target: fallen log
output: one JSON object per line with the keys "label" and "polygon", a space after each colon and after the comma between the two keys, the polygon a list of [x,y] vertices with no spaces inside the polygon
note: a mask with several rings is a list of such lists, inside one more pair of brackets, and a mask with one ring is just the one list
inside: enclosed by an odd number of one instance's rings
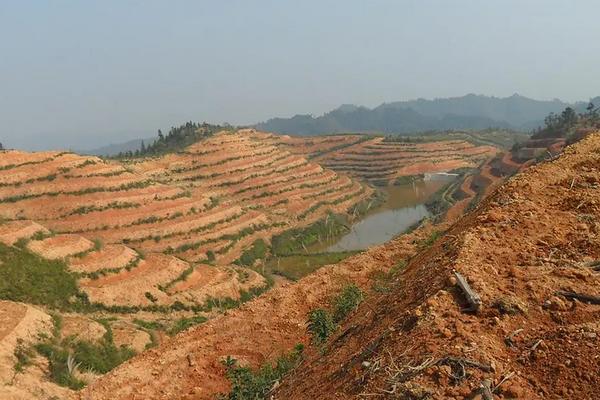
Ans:
{"label": "fallen log", "polygon": [[469,305],[469,308],[464,309],[464,311],[477,313],[482,303],[480,296],[472,289],[465,278],[458,272],[453,272],[456,278],[457,284],[460,288],[464,294],[467,301]]}
{"label": "fallen log", "polygon": [[568,291],[559,291],[555,293],[568,299],[573,300],[575,299],[584,302],[592,304],[596,304],[600,305],[600,296],[596,296]]}

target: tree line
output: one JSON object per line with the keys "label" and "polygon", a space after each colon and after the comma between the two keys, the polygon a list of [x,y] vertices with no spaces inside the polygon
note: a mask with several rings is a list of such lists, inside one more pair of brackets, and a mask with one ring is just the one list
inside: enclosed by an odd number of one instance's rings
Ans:
{"label": "tree line", "polygon": [[158,132],[158,137],[154,142],[146,145],[143,140],[140,148],[134,151],[120,152],[114,158],[129,158],[151,156],[155,156],[178,151],[200,140],[211,136],[220,131],[233,129],[230,125],[226,124],[222,125],[214,125],[205,122],[201,123],[189,121],[177,127],[172,127],[166,135],[159,129]]}

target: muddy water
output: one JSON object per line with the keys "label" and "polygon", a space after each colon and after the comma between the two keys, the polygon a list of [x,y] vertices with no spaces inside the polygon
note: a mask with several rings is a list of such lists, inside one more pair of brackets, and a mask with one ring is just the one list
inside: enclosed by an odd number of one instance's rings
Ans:
{"label": "muddy water", "polygon": [[311,246],[307,249],[311,253],[332,252],[362,250],[372,246],[384,243],[404,232],[414,224],[430,214],[424,204],[434,193],[448,183],[448,178],[425,181],[422,181],[401,185],[382,188],[386,195],[386,200],[382,205],[371,211],[357,223],[352,226],[350,232],[340,237]]}

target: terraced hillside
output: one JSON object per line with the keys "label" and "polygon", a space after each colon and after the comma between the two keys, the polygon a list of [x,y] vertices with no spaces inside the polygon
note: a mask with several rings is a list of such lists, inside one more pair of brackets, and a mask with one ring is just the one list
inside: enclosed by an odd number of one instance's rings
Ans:
{"label": "terraced hillside", "polygon": [[480,138],[468,140],[464,139],[446,140],[431,138],[426,140],[389,138],[357,135],[334,135],[318,138],[282,137],[282,145],[299,154],[305,154],[313,160],[338,172],[346,173],[353,177],[365,180],[373,184],[384,185],[400,182],[408,176],[421,175],[425,173],[446,172],[462,168],[474,168],[486,160],[494,156],[499,150],[495,142],[491,141],[485,142]]}
{"label": "terraced hillside", "polygon": [[[373,189],[345,175],[337,173],[279,147],[275,136],[248,130],[215,134],[178,152],[158,157],[112,161],[65,152],[0,151],[0,287],[0,298],[13,301],[0,304],[0,318],[9,324],[0,340],[8,341],[0,374],[0,397],[15,398],[66,398],[73,394],[69,389],[77,389],[131,356],[190,326],[203,322],[222,311],[236,306],[269,288],[273,281],[251,268],[253,259],[244,266],[234,265],[248,252],[268,245],[273,235],[308,226],[333,214],[343,214],[373,194]],[[31,329],[22,331],[14,311],[33,313],[40,322]]]}
{"label": "terraced hillside", "polygon": [[[218,265],[226,265],[238,258],[242,250],[258,238],[268,239],[275,233],[316,221],[330,211],[343,212],[372,193],[368,187],[275,146],[271,135],[247,131],[237,134],[220,134],[191,146],[181,153],[122,164],[69,153],[35,153],[5,152],[0,161],[0,215],[6,219],[27,219],[41,224],[60,236],[32,246],[39,252],[55,252],[58,257],[80,253],[91,249],[94,240],[107,245],[127,245],[140,251],[170,254],[190,262],[206,261],[209,251]],[[89,241],[81,241],[71,235],[79,235]]]}
{"label": "terraced hillside", "polygon": [[[135,358],[87,388],[81,398],[90,399],[172,398],[211,399],[219,392],[235,391],[229,398],[322,399],[382,398],[387,399],[486,399],[591,399],[600,396],[597,350],[600,330],[598,309],[599,207],[600,135],[594,135],[567,149],[561,158],[532,167],[499,186],[477,208],[453,224],[427,226],[333,265],[323,268],[293,284],[283,286],[229,314],[221,316],[204,325],[188,331],[155,350]],[[349,317],[336,323],[322,316],[346,305],[336,295],[348,281],[361,288],[365,301],[350,304]],[[458,284],[453,271],[459,271],[482,301],[477,309],[469,309],[465,291]],[[290,353],[298,341],[306,345],[300,359],[277,358]],[[286,370],[292,372],[281,380],[281,374]]]}

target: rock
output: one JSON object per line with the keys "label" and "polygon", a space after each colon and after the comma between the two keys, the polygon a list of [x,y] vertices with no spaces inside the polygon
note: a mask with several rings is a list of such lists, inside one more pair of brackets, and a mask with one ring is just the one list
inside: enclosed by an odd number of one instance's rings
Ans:
{"label": "rock", "polygon": [[504,397],[513,398],[524,398],[525,392],[525,390],[517,383],[513,383],[504,390],[504,392],[507,395]]}
{"label": "rock", "polygon": [[362,363],[362,367],[365,368],[370,368],[371,364],[369,361],[363,361]]}
{"label": "rock", "polygon": [[597,338],[597,334],[594,332],[586,332],[582,335],[586,338],[589,339],[595,339]]}

